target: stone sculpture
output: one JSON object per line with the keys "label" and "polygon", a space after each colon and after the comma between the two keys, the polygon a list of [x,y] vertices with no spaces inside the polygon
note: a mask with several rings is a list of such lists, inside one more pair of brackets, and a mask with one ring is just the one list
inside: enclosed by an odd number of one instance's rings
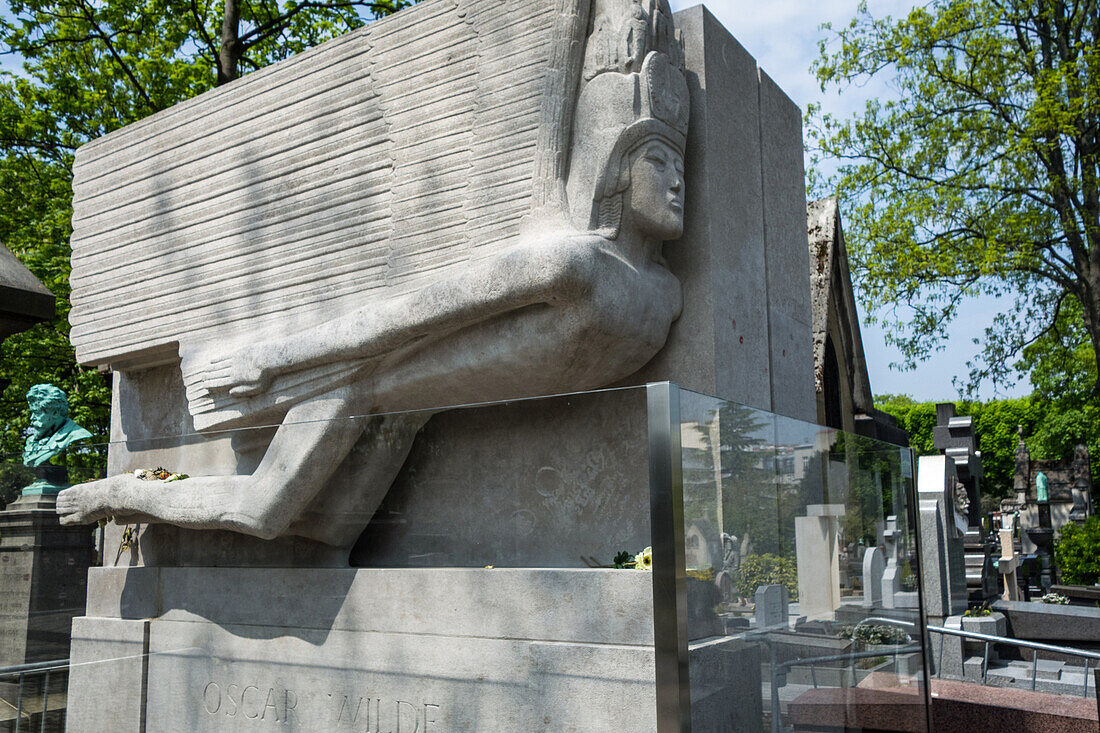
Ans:
{"label": "stone sculpture", "polygon": [[23,464],[35,469],[36,481],[23,490],[23,495],[55,494],[67,487],[67,472],[64,467],[47,465],[49,460],[65,451],[73,443],[91,437],[91,433],[74,422],[69,416],[69,406],[66,393],[52,384],[38,384],[31,387],[26,396],[31,414],[31,433],[26,440],[23,455]]}
{"label": "stone sculpture", "polygon": [[[67,489],[57,500],[64,523],[84,523],[108,516],[121,520],[164,522],[188,528],[228,529],[263,538],[298,535],[340,547],[351,545],[373,515],[430,412],[355,419],[354,415],[375,415],[447,405],[594,388],[623,379],[643,366],[660,350],[681,308],[680,282],[665,268],[661,243],[681,237],[684,218],[683,162],[690,105],[682,58],[666,0],[598,1],[579,72],[575,114],[547,133],[552,148],[571,138],[571,154],[542,157],[559,163],[537,175],[528,231],[502,252],[408,292],[384,297],[297,333],[262,340],[179,345],[188,406],[198,426],[210,427],[281,410],[281,425],[252,475],[194,477],[165,489],[124,474]],[[355,461],[359,480],[353,484],[340,480],[348,461]],[[571,20],[572,27],[587,27],[584,17]]]}

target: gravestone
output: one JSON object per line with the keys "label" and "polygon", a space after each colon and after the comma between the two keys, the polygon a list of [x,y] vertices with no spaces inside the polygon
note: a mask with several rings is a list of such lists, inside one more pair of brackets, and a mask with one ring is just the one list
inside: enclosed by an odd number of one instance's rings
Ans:
{"label": "gravestone", "polygon": [[1017,570],[1021,563],[1019,553],[1015,552],[1014,545],[1014,527],[1001,528],[998,532],[1000,551],[1000,556],[998,562],[998,569],[1002,578],[1002,598],[1007,601],[1017,601],[1022,600],[1017,574]]}
{"label": "gravestone", "polygon": [[795,539],[799,589],[799,613],[810,620],[821,619],[832,619],[837,608],[841,605],[840,578],[839,519],[845,515],[845,506],[841,504],[808,505],[807,516],[795,517]]}
{"label": "gravestone", "polygon": [[882,586],[883,606],[890,609],[913,608],[918,608],[918,594],[916,590],[906,592],[902,588],[902,572],[903,564],[908,562],[901,541],[903,534],[898,528],[898,519],[896,515],[892,515],[887,518],[886,527],[883,533],[886,563],[882,578]]}
{"label": "gravestone", "polygon": [[997,596],[997,575],[993,566],[994,539],[984,529],[982,523],[980,480],[983,473],[982,455],[978,448],[978,439],[971,416],[956,416],[954,403],[940,403],[936,405],[937,419],[933,437],[934,447],[953,459],[959,484],[965,492],[965,513],[967,517],[968,527],[963,541],[967,583],[971,602],[988,603]]}
{"label": "gravestone", "polygon": [[883,577],[885,570],[885,564],[883,552],[877,547],[871,547],[864,553],[862,577],[863,581],[863,599],[862,603],[865,608],[883,607]]}
{"label": "gravestone", "polygon": [[1049,514],[1049,528],[1054,530],[1055,538],[1060,536],[1061,528],[1069,522],[1081,523],[1093,513],[1092,487],[1089,452],[1086,445],[1075,446],[1073,458],[1069,461],[1032,459],[1020,426],[1015,458],[1014,485],[1015,498],[1002,501],[1002,511],[1019,512],[1021,529],[1020,536],[1021,548],[1024,554],[1035,554],[1038,548],[1027,531],[1042,528],[1036,478],[1041,473],[1046,476],[1048,485],[1048,502],[1043,512]]}
{"label": "gravestone", "polygon": [[[535,396],[661,380],[803,419],[814,416],[800,112],[701,6],[672,17],[664,0],[428,0],[82,147],[74,168],[73,341],[82,362],[115,370],[109,480],[63,491],[59,505],[67,521],[136,516],[137,538],[114,566],[92,571],[87,616],[76,621],[70,696],[70,730],[216,730],[254,716],[331,730],[359,714],[366,725],[479,730],[663,730],[671,713],[658,699],[659,636],[651,574],[584,568],[581,557],[602,560],[652,543],[645,392],[634,388],[532,401]],[[123,474],[160,464],[192,476],[156,496]],[[97,682],[106,673],[131,682],[105,694]],[[439,411],[441,405],[503,401],[483,408]],[[107,557],[121,546],[121,527],[110,526]],[[712,567],[723,560],[718,546],[704,548]]]}
{"label": "gravestone", "polygon": [[786,628],[789,617],[789,596],[786,586],[779,584],[759,586],[754,593],[756,625],[758,629],[764,628],[781,627]]}
{"label": "gravestone", "polygon": [[963,611],[967,606],[965,564],[962,540],[967,528],[967,517],[959,501],[957,474],[951,456],[920,456],[917,475],[919,526],[921,541],[921,580],[924,590],[924,602],[927,614],[940,620]]}

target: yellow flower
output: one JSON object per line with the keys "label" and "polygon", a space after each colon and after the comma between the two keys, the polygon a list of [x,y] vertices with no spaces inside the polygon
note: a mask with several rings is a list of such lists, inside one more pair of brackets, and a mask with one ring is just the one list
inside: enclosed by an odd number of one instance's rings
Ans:
{"label": "yellow flower", "polygon": [[652,570],[652,547],[647,547],[634,557],[634,569],[650,571]]}

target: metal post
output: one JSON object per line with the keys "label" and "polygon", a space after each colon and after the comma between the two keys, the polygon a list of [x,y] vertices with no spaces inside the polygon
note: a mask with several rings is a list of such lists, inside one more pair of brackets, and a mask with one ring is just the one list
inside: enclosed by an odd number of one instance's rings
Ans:
{"label": "metal post", "polygon": [[21,724],[24,686],[24,675],[21,673],[18,678],[18,687],[15,726],[14,733],[19,733]]}
{"label": "metal post", "polygon": [[941,633],[940,635],[940,642],[939,657],[936,666],[936,674],[937,678],[941,678],[944,664],[943,659],[945,635]]}
{"label": "metal post", "polygon": [[1032,679],[1031,690],[1036,691],[1037,670],[1038,654],[1037,650],[1033,650],[1033,662]]}
{"label": "metal post", "polygon": [[982,667],[982,673],[981,677],[983,686],[986,682],[989,662],[989,648],[990,642],[986,641],[984,644],[984,651]]}
{"label": "metal post", "polygon": [[42,688],[42,710],[40,724],[40,733],[46,733],[48,702],[48,688],[50,677],[50,670],[47,668],[45,672]]}
{"label": "metal post", "polygon": [[811,671],[811,675],[813,686],[816,690],[817,686],[816,675],[816,664],[811,664],[810,667]]}
{"label": "metal post", "polygon": [[653,552],[653,578],[654,646],[656,667],[657,729],[660,733],[687,733],[691,730],[685,557],[684,552],[684,521],[679,386],[668,382],[648,384],[646,392],[649,458],[651,537]]}
{"label": "metal post", "polygon": [[1084,676],[1083,693],[1083,697],[1088,697],[1088,690],[1089,672],[1091,660],[1087,658],[1085,659]]}
{"label": "metal post", "polygon": [[770,661],[771,691],[771,733],[781,733],[781,710],[778,689],[777,660],[774,645],[769,643]]}

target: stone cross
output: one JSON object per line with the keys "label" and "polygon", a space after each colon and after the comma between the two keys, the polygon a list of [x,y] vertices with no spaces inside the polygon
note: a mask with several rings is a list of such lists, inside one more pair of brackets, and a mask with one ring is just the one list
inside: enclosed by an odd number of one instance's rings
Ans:
{"label": "stone cross", "polygon": [[[1017,578],[1017,570],[1020,564],[1020,556],[1015,553],[1013,539],[1014,531],[1011,525],[1007,528],[1003,528],[998,531],[1001,552],[998,561],[998,569],[1003,579],[1003,588],[1002,599],[1012,601],[1022,600]],[[1015,520],[1010,520],[1013,524]]]}
{"label": "stone cross", "polygon": [[967,519],[970,527],[979,527],[981,523],[980,479],[983,474],[981,453],[978,449],[978,442],[971,416],[956,416],[953,403],[940,403],[936,405],[937,417],[937,424],[933,429],[933,443],[935,448],[953,459],[959,480],[965,488],[969,504],[967,508]]}

